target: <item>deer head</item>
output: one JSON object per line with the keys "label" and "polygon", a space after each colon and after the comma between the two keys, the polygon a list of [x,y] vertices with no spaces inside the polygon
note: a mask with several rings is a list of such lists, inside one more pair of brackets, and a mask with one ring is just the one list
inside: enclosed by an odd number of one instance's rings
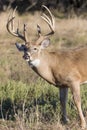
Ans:
{"label": "deer head", "polygon": [[44,5],[41,7],[45,8],[49,15],[49,18],[44,12],[41,16],[42,19],[49,25],[51,32],[47,33],[46,35],[42,35],[41,33],[41,29],[39,25],[37,25],[38,37],[38,39],[34,42],[36,43],[30,43],[28,40],[26,28],[26,24],[24,24],[23,30],[23,34],[20,33],[19,28],[18,26],[15,32],[14,29],[14,21],[15,17],[14,15],[16,10],[16,8],[13,12],[12,16],[9,17],[7,24],[7,28],[8,32],[14,36],[18,37],[24,41],[24,44],[22,44],[16,43],[16,47],[17,47],[19,51],[23,51],[24,53],[23,58],[28,61],[29,61],[30,65],[32,62],[34,66],[35,63],[35,65],[39,64],[39,57],[38,57],[41,51],[42,50],[43,50],[47,47],[49,46],[50,42],[49,36],[53,35],[55,31],[55,21],[53,16],[49,9],[45,6]]}

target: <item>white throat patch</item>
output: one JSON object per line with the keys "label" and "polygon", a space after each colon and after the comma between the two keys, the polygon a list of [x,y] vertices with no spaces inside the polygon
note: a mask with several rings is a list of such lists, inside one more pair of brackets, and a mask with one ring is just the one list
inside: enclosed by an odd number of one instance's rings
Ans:
{"label": "white throat patch", "polygon": [[33,67],[38,67],[40,63],[40,60],[39,59],[35,59],[35,60],[30,62],[29,64],[31,67],[35,66]]}

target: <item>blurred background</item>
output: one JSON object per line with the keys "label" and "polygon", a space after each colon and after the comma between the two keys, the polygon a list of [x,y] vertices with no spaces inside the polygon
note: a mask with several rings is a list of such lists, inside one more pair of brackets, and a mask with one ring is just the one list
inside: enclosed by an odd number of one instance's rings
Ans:
{"label": "blurred background", "polygon": [[[21,33],[23,30],[23,23],[27,24],[27,30],[29,41],[35,42],[37,38],[37,25],[38,23],[41,27],[43,35],[48,32],[49,28],[47,24],[40,17],[42,12],[44,11],[41,6],[46,5],[51,11],[55,18],[55,22],[56,26],[55,34],[51,38],[51,44],[53,48],[60,49],[64,48],[68,49],[80,46],[87,45],[87,0],[0,0],[0,130],[57,130],[80,130],[79,123],[79,119],[77,111],[73,101],[73,97],[69,89],[69,92],[67,106],[67,111],[70,122],[66,125],[61,124],[61,117],[59,97],[59,89],[49,84],[38,76],[28,65],[22,58],[23,54],[19,52],[15,46],[15,42],[24,43],[16,37],[11,36],[7,31],[6,26],[8,18],[10,12],[13,12],[14,8],[17,6],[16,16],[15,21],[15,30],[18,25],[19,20],[19,26]],[[81,90],[82,108],[87,121],[87,85],[82,85]]]}
{"label": "blurred background", "polygon": [[73,10],[77,13],[79,13],[87,11],[87,1],[85,0],[41,0],[43,1],[37,0],[0,0],[0,9],[1,11],[5,11],[9,9],[10,8],[15,8],[13,7],[18,6],[18,11],[22,13],[25,13],[23,12],[34,10],[32,11],[39,10],[41,9],[41,5],[43,5],[43,4],[49,7],[49,8],[51,7],[55,9],[57,9],[64,12],[70,12],[68,11]]}
{"label": "blurred background", "polygon": [[62,11],[66,13],[72,10],[79,14],[80,13],[87,11],[87,1],[85,0],[40,0],[42,1],[38,0],[0,0],[0,11],[5,11],[9,9],[10,8],[15,8],[15,6],[18,6],[18,10],[21,14],[22,13],[29,11],[34,11],[39,10],[41,9],[41,5],[43,5],[43,4],[49,7],[49,8],[51,7],[58,10],[58,11]]}

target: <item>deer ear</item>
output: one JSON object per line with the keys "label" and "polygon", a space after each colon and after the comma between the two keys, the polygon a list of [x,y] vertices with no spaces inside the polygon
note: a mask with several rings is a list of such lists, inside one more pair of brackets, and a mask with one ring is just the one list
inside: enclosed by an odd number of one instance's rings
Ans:
{"label": "deer ear", "polygon": [[49,46],[50,42],[50,39],[47,39],[43,40],[41,44],[41,48],[43,49]]}

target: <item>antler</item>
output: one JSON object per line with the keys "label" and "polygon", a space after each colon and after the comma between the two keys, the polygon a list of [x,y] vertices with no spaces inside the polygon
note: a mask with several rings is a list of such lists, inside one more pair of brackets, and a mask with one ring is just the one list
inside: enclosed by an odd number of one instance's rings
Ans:
{"label": "antler", "polygon": [[55,20],[52,14],[48,8],[44,5],[41,6],[44,7],[47,11],[49,13],[50,19],[44,12],[43,15],[41,17],[49,26],[51,30],[52,31],[44,36],[48,36],[54,34],[55,30]]}
{"label": "antler", "polygon": [[49,14],[49,18],[44,12],[42,16],[41,14],[41,17],[49,26],[51,30],[51,32],[45,35],[41,35],[41,29],[39,25],[37,25],[38,36],[39,36],[38,40],[36,42],[37,45],[41,43],[45,38],[48,38],[48,36],[54,34],[55,32],[55,20],[52,14],[48,8],[44,5],[41,6],[44,7],[47,11]]}
{"label": "antler", "polygon": [[23,34],[24,35],[20,34],[19,29],[19,23],[17,28],[15,32],[14,30],[14,25],[15,13],[17,8],[15,8],[12,14],[12,16],[10,15],[8,19],[7,25],[6,25],[8,32],[14,36],[18,37],[23,40],[26,42],[24,43],[27,43],[27,39],[26,28],[26,24],[24,24],[23,30]]}
{"label": "antler", "polygon": [[[6,26],[9,33],[13,35],[14,36],[18,37],[23,40],[24,40],[26,45],[27,45],[28,42],[26,28],[26,24],[24,24],[23,30],[23,34],[20,33],[19,28],[19,23],[18,26],[14,32],[14,24],[15,14],[16,8],[15,8],[12,14],[12,15],[9,16],[8,21]],[[54,34],[55,30],[55,21],[53,16],[49,9],[44,5],[41,7],[44,7],[47,11],[49,14],[49,18],[44,12],[43,15],[41,17],[49,26],[51,30],[51,32],[43,36],[41,34],[41,29],[39,25],[37,25],[37,27],[39,38],[36,43],[37,43],[37,44],[41,42],[39,41],[43,41],[42,40],[50,35]]]}

